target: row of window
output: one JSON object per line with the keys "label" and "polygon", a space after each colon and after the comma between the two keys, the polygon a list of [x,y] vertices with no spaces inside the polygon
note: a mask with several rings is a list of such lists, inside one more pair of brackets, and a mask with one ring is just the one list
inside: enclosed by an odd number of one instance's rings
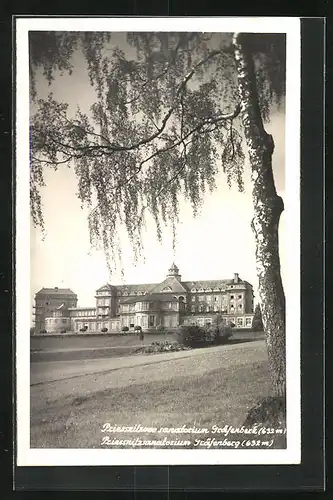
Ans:
{"label": "row of window", "polygon": [[251,327],[252,325],[252,319],[251,317],[245,318],[245,324],[244,322],[244,318],[239,317],[237,320],[236,325],[241,327],[245,325],[247,327]]}
{"label": "row of window", "polygon": [[46,322],[49,324],[67,324],[69,322],[68,318],[47,318]]}
{"label": "row of window", "polygon": [[[250,328],[252,325],[252,318],[250,317],[242,318],[244,317],[239,317],[237,318],[226,318],[224,319],[228,322],[233,323],[238,327],[245,327]],[[197,318],[193,321],[192,319],[184,319],[184,324],[196,324],[200,326],[211,324],[211,318]]]}
{"label": "row of window", "polygon": [[41,307],[44,305],[52,305],[55,307],[64,303],[67,307],[76,307],[77,302],[69,302],[65,300],[61,299],[49,299],[45,301],[36,301],[36,305],[37,307]]}
{"label": "row of window", "polygon": [[96,312],[95,309],[91,309],[93,310],[85,310],[75,311],[71,311],[71,315],[75,317],[88,317],[95,316]]}
{"label": "row of window", "polygon": [[[221,296],[219,295],[213,295],[215,296],[209,295],[201,295],[197,296],[192,296],[192,302],[194,302],[198,299],[200,301],[205,301],[209,302],[213,301],[214,302],[218,302]],[[237,297],[238,300],[243,299],[243,295],[239,294]],[[232,300],[236,298],[236,296],[232,295],[230,295],[230,299]],[[225,300],[227,296],[223,295],[221,300]]]}
{"label": "row of window", "polygon": [[105,299],[97,299],[97,305],[100,306],[110,306],[111,304],[111,299],[109,298]]}
{"label": "row of window", "polygon": [[[157,305],[157,303],[153,302],[138,302],[134,304],[122,304],[122,308],[121,311],[125,313],[128,312],[140,311],[151,310],[156,309]],[[170,309],[178,307],[176,302],[168,302],[164,304],[164,308]]]}
{"label": "row of window", "polygon": [[[217,312],[221,311],[221,308],[218,306],[217,305],[213,306],[208,306],[200,305],[199,307],[193,306],[191,306],[191,312],[198,312],[196,311],[203,312]],[[239,303],[238,307],[239,311],[243,309],[243,305]],[[232,304],[230,307],[231,312],[234,312],[235,308]],[[226,309],[222,309],[222,312],[226,312]]]}
{"label": "row of window", "polygon": [[91,322],[87,323],[83,322],[77,322],[76,325],[76,331],[78,331],[83,328],[87,326],[87,330],[93,332],[98,331],[98,332],[102,330],[100,329],[107,328],[109,326],[107,322]]}

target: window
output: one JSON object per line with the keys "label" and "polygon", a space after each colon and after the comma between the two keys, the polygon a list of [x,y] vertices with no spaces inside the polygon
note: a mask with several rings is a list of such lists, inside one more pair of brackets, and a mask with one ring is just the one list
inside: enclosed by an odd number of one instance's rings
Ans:
{"label": "window", "polygon": [[154,315],[150,315],[149,318],[149,326],[154,326],[155,321],[155,317]]}
{"label": "window", "polygon": [[243,327],[243,318],[237,318],[237,326],[242,327]]}
{"label": "window", "polygon": [[206,308],[206,312],[209,312],[210,311],[210,307],[208,305]]}
{"label": "window", "polygon": [[195,312],[195,306],[192,306],[191,308],[191,312]]}
{"label": "window", "polygon": [[242,295],[238,295],[238,299],[242,299]]}
{"label": "window", "polygon": [[215,295],[214,298],[214,302],[217,302],[219,297],[220,296]]}
{"label": "window", "polygon": [[207,295],[206,298],[207,301],[210,302],[212,298],[211,295]]}
{"label": "window", "polygon": [[67,319],[65,318],[63,318],[62,321],[63,324],[66,324],[67,323]]}
{"label": "window", "polygon": [[215,305],[214,308],[214,312],[218,312],[219,309],[218,306]]}
{"label": "window", "polygon": [[234,295],[230,295],[230,299],[234,299]]}
{"label": "window", "polygon": [[239,306],[239,309],[242,309],[243,305],[242,307],[242,304],[239,304],[238,308]]}
{"label": "window", "polygon": [[192,296],[192,300],[191,298],[192,302],[195,302],[196,298],[195,296]]}
{"label": "window", "polygon": [[252,325],[252,318],[249,317],[245,319],[246,326],[249,327]]}
{"label": "window", "polygon": [[203,301],[204,300],[204,296],[202,295],[199,296],[199,301]]}

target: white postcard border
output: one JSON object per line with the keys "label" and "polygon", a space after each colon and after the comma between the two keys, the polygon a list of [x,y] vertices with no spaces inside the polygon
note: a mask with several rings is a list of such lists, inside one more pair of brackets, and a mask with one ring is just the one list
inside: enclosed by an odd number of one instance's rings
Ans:
{"label": "white postcard border", "polygon": [[[298,464],[301,460],[300,348],[300,55],[300,18],[294,18],[129,18],[59,18],[45,17],[37,18],[21,17],[16,19],[16,231],[15,261],[16,265],[16,415],[17,437],[17,466],[80,465],[142,465],[247,464]],[[286,295],[287,399],[287,448],[283,450],[137,450],[104,449],[96,450],[68,449],[30,449],[30,340],[29,333],[30,303],[30,212],[29,189],[29,77],[28,31],[183,31],[228,32],[287,33],[286,146],[286,156],[285,175],[286,181],[285,206],[287,238],[287,279],[284,285]]]}

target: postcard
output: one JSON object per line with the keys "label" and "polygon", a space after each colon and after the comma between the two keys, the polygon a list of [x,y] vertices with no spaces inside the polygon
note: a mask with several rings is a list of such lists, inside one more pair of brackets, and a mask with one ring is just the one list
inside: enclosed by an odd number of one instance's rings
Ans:
{"label": "postcard", "polygon": [[84,465],[298,464],[301,460],[300,345],[300,20],[296,18],[153,18],[17,17],[16,22],[16,137],[15,180],[16,309],[15,313],[17,466]]}

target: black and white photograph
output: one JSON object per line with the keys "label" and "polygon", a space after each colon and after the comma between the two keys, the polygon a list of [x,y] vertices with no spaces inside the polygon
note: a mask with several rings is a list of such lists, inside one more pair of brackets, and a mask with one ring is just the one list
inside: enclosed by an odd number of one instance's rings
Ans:
{"label": "black and white photograph", "polygon": [[16,34],[16,313],[17,465],[300,464],[300,157],[300,20],[296,18],[47,18],[17,19]]}

